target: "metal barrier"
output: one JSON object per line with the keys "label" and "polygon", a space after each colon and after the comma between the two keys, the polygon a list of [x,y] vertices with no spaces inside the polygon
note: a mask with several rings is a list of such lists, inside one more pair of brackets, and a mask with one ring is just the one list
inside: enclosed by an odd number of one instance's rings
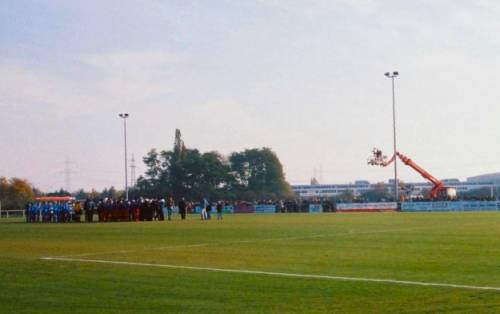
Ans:
{"label": "metal barrier", "polygon": [[21,217],[26,218],[25,215],[25,211],[23,210],[1,210],[0,208],[0,219],[5,218],[17,217]]}

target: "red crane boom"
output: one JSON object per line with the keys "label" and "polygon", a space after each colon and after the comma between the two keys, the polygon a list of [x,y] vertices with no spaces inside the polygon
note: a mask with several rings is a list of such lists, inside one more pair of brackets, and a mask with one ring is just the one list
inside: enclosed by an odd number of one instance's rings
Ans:
{"label": "red crane boom", "polygon": [[430,192],[431,199],[435,199],[439,197],[444,198],[454,198],[456,195],[456,191],[452,188],[446,187],[442,181],[436,178],[424,169],[417,164],[410,158],[398,152],[394,155],[387,161],[387,156],[383,155],[381,151],[377,149],[373,149],[373,156],[368,162],[369,165],[378,165],[384,167],[386,167],[396,160],[396,156],[406,165],[410,167],[420,174],[424,178],[432,183],[433,187]]}

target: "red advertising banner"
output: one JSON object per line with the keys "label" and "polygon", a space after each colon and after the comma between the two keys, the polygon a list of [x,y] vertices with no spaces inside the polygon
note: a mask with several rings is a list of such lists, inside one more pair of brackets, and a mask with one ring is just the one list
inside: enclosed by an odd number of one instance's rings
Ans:
{"label": "red advertising banner", "polygon": [[51,201],[70,201],[75,200],[75,198],[70,196],[58,196],[60,197],[55,196],[51,197],[52,196],[44,196],[40,197],[36,197],[35,200],[38,201],[46,201],[44,202]]}

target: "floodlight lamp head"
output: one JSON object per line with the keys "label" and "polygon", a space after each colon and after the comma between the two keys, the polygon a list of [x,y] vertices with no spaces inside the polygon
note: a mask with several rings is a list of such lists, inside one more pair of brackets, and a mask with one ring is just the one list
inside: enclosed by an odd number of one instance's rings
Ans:
{"label": "floodlight lamp head", "polygon": [[394,71],[393,74],[394,78],[395,77],[399,75],[399,72],[398,71]]}
{"label": "floodlight lamp head", "polygon": [[386,72],[384,75],[387,77],[390,77],[390,72]]}

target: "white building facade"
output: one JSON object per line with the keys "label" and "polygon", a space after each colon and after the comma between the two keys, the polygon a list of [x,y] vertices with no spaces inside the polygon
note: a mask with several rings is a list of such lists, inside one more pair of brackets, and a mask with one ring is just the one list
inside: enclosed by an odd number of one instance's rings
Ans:
{"label": "white building facade", "polygon": [[[381,183],[371,183],[368,181],[363,181],[359,180],[351,184],[329,184],[307,185],[292,185],[292,188],[299,198],[321,198],[334,197],[350,191],[356,196],[360,196],[364,192],[368,191],[377,187]],[[447,179],[442,181],[446,184],[445,185],[456,189],[458,193],[464,193],[473,190],[485,188],[492,189],[496,189],[498,187],[492,182],[477,180],[460,181],[457,179]],[[421,196],[425,190],[429,190],[434,186],[428,182],[417,182],[415,183],[405,183],[407,187],[409,187],[411,191],[410,196]],[[394,180],[390,180],[385,184],[391,194],[394,186]]]}

